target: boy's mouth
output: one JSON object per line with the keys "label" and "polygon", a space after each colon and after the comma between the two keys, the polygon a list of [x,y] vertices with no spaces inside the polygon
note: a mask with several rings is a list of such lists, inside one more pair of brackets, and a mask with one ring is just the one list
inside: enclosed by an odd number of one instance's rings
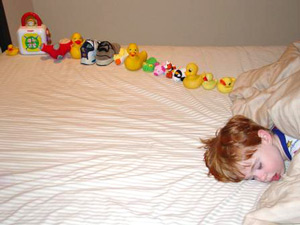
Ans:
{"label": "boy's mouth", "polygon": [[281,175],[277,173],[272,177],[271,181],[276,181],[280,180],[281,176]]}

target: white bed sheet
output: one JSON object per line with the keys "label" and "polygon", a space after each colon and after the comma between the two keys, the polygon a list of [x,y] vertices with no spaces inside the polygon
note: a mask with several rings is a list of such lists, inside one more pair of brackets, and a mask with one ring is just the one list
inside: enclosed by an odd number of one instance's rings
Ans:
{"label": "white bed sheet", "polygon": [[[181,83],[176,83],[164,77],[156,77],[141,70],[137,72],[129,72],[122,66],[110,65],[106,67],[80,65],[78,60],[66,58],[58,64],[44,56],[21,56],[9,57],[2,53],[0,60],[0,224],[97,224],[114,225],[118,224],[143,225],[181,224],[185,225],[208,224],[241,224],[246,213],[252,210],[261,195],[268,185],[254,181],[235,183],[221,183],[208,176],[203,159],[203,149],[199,149],[200,144],[199,139],[212,135],[231,115],[229,97],[214,90],[208,91],[201,88],[194,90],[185,89]],[[189,61],[199,64],[199,71],[212,72],[218,78],[225,76],[236,76],[244,71],[275,62],[286,48],[281,47],[175,47],[141,46],[140,50],[145,50],[160,61],[169,60],[179,67],[184,67]]]}

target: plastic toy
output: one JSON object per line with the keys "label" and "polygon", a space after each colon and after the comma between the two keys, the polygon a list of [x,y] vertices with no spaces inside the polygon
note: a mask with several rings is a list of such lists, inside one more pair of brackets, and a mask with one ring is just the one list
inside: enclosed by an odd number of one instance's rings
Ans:
{"label": "plastic toy", "polygon": [[159,63],[155,65],[154,72],[153,74],[156,76],[163,75],[165,75],[166,69],[165,70],[165,65],[163,64],[159,64]]}
{"label": "plastic toy", "polygon": [[19,50],[19,48],[14,46],[11,44],[9,44],[7,50],[6,51],[6,55],[10,56],[14,56],[18,54]]}
{"label": "plastic toy", "polygon": [[214,89],[217,83],[217,80],[213,78],[213,74],[211,73],[204,73],[203,76],[203,81],[202,85],[204,89],[209,90],[210,90]]}
{"label": "plastic toy", "polygon": [[122,48],[120,48],[120,50],[118,54],[114,54],[113,58],[116,65],[121,65],[125,60],[128,55],[128,53],[126,49]]}
{"label": "plastic toy", "polygon": [[96,64],[100,66],[106,66],[110,64],[114,61],[113,57],[114,55],[119,53],[121,47],[120,44],[116,43],[111,43],[108,41],[97,41],[96,60]]}
{"label": "plastic toy", "polygon": [[236,78],[232,77],[224,77],[220,79],[217,84],[217,89],[222,93],[229,93],[233,90],[234,84],[236,80]]}
{"label": "plastic toy", "polygon": [[40,50],[43,43],[50,45],[51,43],[51,35],[49,30],[43,23],[42,25],[42,21],[38,15],[32,12],[27,12],[22,16],[21,21],[21,25],[17,32],[18,39],[20,52],[22,54],[44,54],[44,52]]}
{"label": "plastic toy", "polygon": [[176,68],[176,66],[174,66],[171,62],[167,61],[165,62],[166,76],[167,78],[172,79],[173,73],[173,72]]}
{"label": "plastic toy", "polygon": [[185,76],[186,68],[180,68],[182,69],[178,69],[173,72],[173,77],[172,79],[176,82],[182,82],[185,78]]}
{"label": "plastic toy", "polygon": [[95,42],[93,40],[89,39],[87,39],[83,44],[80,49],[81,53],[81,64],[87,65],[91,65],[95,63],[96,61],[96,57],[95,59],[96,53]]}
{"label": "plastic toy", "polygon": [[61,60],[65,55],[66,54],[70,51],[72,42],[68,39],[62,39],[59,43],[59,44],[52,45],[42,44],[41,49],[41,51],[45,52],[54,59],[56,59]]}
{"label": "plastic toy", "polygon": [[80,35],[82,34],[77,33],[73,33],[71,37],[71,41],[72,43],[70,53],[71,57],[75,59],[80,59],[81,57],[81,53],[80,49],[81,47],[84,42],[84,40],[82,36]]}
{"label": "plastic toy", "polygon": [[198,88],[202,85],[203,81],[203,75],[197,75],[198,70],[198,66],[194,63],[188,63],[186,67],[186,76],[184,80],[183,79],[183,84],[186,88],[190,89],[194,89]]}
{"label": "plastic toy", "polygon": [[156,59],[157,58],[151,57],[149,59],[144,62],[142,68],[144,72],[153,72],[155,67],[155,65],[159,64]]}
{"label": "plastic toy", "polygon": [[147,52],[145,51],[139,52],[139,48],[138,47],[135,43],[130,43],[127,49],[128,54],[129,54],[126,58],[124,63],[127,70],[134,71],[141,69],[143,62],[147,60]]}

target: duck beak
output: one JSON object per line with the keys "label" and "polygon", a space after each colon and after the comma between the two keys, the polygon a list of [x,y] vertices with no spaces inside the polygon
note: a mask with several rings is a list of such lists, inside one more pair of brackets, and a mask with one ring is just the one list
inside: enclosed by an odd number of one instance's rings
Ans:
{"label": "duck beak", "polygon": [[132,53],[131,51],[130,56],[134,57],[136,55],[133,51]]}
{"label": "duck beak", "polygon": [[224,80],[222,79],[221,78],[220,83],[225,86],[226,86],[226,84]]}
{"label": "duck beak", "polygon": [[203,78],[204,81],[208,81],[207,77],[205,75]]}

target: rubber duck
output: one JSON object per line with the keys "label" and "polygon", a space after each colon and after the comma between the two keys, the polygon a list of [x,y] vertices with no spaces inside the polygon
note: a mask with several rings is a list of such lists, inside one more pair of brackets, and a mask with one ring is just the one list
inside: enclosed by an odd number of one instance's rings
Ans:
{"label": "rubber duck", "polygon": [[124,63],[126,68],[129,70],[134,71],[141,69],[143,64],[147,59],[147,52],[145,51],[139,52],[139,49],[137,45],[138,44],[132,43],[128,45],[127,51],[129,55],[126,58]]}
{"label": "rubber duck", "polygon": [[14,46],[11,44],[9,44],[7,50],[6,51],[6,55],[10,56],[14,56],[18,54],[19,50],[19,48]]}
{"label": "rubber duck", "polygon": [[189,63],[188,65],[187,63],[186,70],[185,74],[186,76],[184,80],[183,79],[183,84],[186,88],[190,89],[194,89],[198,88],[202,85],[203,81],[203,75],[197,75],[198,70],[198,66],[194,63]]}
{"label": "rubber duck", "polygon": [[165,64],[166,74],[166,78],[172,79],[173,75],[173,73],[176,69],[176,66],[171,63],[172,62],[166,61]]}
{"label": "rubber duck", "polygon": [[77,33],[73,33],[71,37],[71,38],[72,43],[70,53],[72,58],[76,59],[80,59],[81,57],[81,53],[80,49],[82,45],[84,42],[83,38],[82,38],[81,34]]}
{"label": "rubber duck", "polygon": [[233,89],[234,84],[236,80],[236,78],[232,77],[224,77],[222,78],[218,81],[217,88],[221,93],[230,93]]}
{"label": "rubber duck", "polygon": [[143,61],[143,65],[142,68],[144,72],[153,72],[155,68],[156,67],[154,66],[159,64],[156,58],[152,57],[151,57],[148,59],[144,62]]}
{"label": "rubber duck", "polygon": [[165,75],[166,70],[165,67],[164,63],[160,64],[158,62],[155,66],[153,75],[154,74],[156,76]]}
{"label": "rubber duck", "polygon": [[128,55],[128,53],[126,49],[124,48],[120,48],[120,50],[118,54],[114,54],[113,59],[114,57],[114,61],[116,65],[121,65],[125,60]]}
{"label": "rubber duck", "polygon": [[175,70],[173,74],[172,79],[176,82],[182,82],[185,78],[185,76],[186,68],[181,68],[176,70]]}
{"label": "rubber duck", "polygon": [[209,90],[210,90],[214,89],[217,83],[217,80],[213,78],[213,74],[211,73],[204,73],[203,76],[203,81],[202,85],[204,89]]}

